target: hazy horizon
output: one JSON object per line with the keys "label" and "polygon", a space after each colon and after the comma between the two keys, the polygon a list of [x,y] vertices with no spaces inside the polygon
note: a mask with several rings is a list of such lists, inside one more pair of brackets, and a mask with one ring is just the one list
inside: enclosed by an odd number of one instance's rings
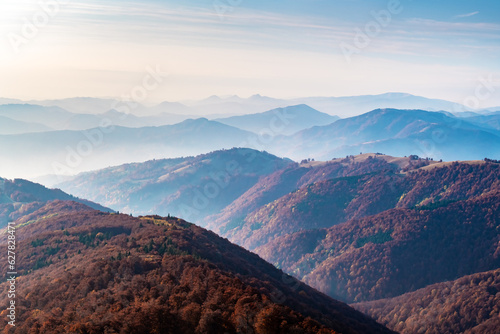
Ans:
{"label": "hazy horizon", "polygon": [[374,95],[390,92],[399,92],[462,103],[479,91],[481,99],[469,103],[482,108],[500,106],[499,84],[500,24],[497,14],[500,4],[486,1],[420,2],[400,1],[317,1],[313,4],[299,0],[268,3],[261,1],[144,1],[63,1],[5,0],[0,5],[0,64],[0,96],[25,100],[61,99],[79,96],[120,98],[142,83],[150,71],[160,71],[164,76],[158,85],[151,83],[143,102],[198,100],[214,95],[230,95],[249,96],[256,94],[278,98],[313,96],[341,96]]}
{"label": "hazy horizon", "polygon": [[[377,96],[395,94],[404,94],[435,100],[441,100],[459,104],[462,106],[464,101],[456,100],[448,100],[444,98],[418,95],[405,92],[391,91],[375,94],[368,94],[333,96],[270,96],[258,93],[247,95],[229,94],[219,95],[215,94],[195,99],[164,100],[162,99],[142,102],[141,104],[147,107],[153,107],[165,102],[170,103],[179,103],[187,105],[191,103],[196,103],[216,97],[222,99],[222,100],[234,98],[243,99],[249,99],[253,97],[260,96],[266,98],[281,100],[298,100],[312,98],[346,98],[368,96]],[[124,101],[122,97],[118,96],[77,96],[79,95],[59,98],[51,97],[42,99],[30,98],[19,98],[8,96],[0,96],[0,99],[11,100],[18,100],[24,103],[31,103],[36,104],[36,102],[55,101],[78,99],[87,99],[110,100]],[[500,104],[492,103],[484,103],[478,108],[467,108],[467,110],[477,110],[500,107]]]}

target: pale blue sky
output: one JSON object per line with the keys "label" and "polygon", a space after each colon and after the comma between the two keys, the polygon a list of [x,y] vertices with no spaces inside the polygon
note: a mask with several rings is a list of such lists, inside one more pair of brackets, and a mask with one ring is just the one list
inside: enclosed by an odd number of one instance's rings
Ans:
{"label": "pale blue sky", "polygon": [[[461,102],[475,93],[481,78],[490,78],[497,87],[489,97],[480,99],[482,108],[500,104],[500,1],[402,1],[384,27],[377,23],[371,12],[386,11],[392,1],[366,0],[277,0],[261,1],[239,0],[153,1],[131,2],[110,0],[98,1],[67,1],[45,22],[38,0],[2,0],[0,6],[0,96],[30,99],[82,96],[117,97],[128,93],[143,80],[147,67],[160,67],[171,74],[160,87],[149,93],[148,100],[152,102],[201,98],[214,94],[247,96],[258,93],[275,97],[332,96],[370,94],[398,91]],[[342,50],[349,46],[355,47],[356,31],[365,31],[367,25],[373,29],[372,36],[347,59]],[[26,23],[33,23],[36,17],[39,21],[37,32],[29,36],[22,30]],[[56,0],[41,0],[46,4]]]}

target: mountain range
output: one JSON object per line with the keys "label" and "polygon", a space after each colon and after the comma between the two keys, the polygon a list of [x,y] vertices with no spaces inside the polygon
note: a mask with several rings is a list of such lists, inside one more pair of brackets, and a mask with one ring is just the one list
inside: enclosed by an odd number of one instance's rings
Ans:
{"label": "mountain range", "polygon": [[492,127],[470,123],[466,119],[447,116],[443,113],[418,110],[377,109],[359,116],[339,120],[329,125],[313,127],[290,136],[278,138],[273,142],[271,152],[278,152],[293,159],[310,158],[325,160],[361,152],[381,152],[395,156],[401,156],[411,154],[445,160],[468,160],[481,159],[489,155],[497,157],[500,153],[500,132]]}
{"label": "mountain range", "polygon": [[228,117],[230,118],[219,118],[215,120],[221,123],[258,134],[270,136],[283,135],[291,135],[303,130],[316,126],[327,125],[335,122],[339,117],[329,115],[318,111],[306,105],[296,105],[283,108],[279,108],[256,114]]}
{"label": "mountain range", "polygon": [[192,157],[157,160],[108,168],[97,172],[91,172],[83,173],[56,186],[74,194],[85,194],[86,198],[92,198],[101,203],[114,207],[123,212],[138,214],[148,214],[157,213],[163,215],[171,214],[181,216],[194,221],[201,221],[207,216],[217,213],[232,202],[250,188],[262,177],[273,173],[295,163],[287,159],[281,159],[267,153],[246,149],[230,149]]}
{"label": "mountain range", "polygon": [[[149,205],[159,210],[168,207],[169,195],[164,196],[167,202],[160,200],[163,189],[167,190],[169,182],[189,184],[191,188],[180,187],[174,198],[181,198],[195,192],[203,192],[206,184],[213,183],[214,170],[203,165],[206,160],[223,171],[226,163],[241,155],[255,155],[255,165],[244,166],[240,183],[227,178],[227,189],[240,194],[232,197],[222,191],[208,200],[215,210],[205,210],[197,223],[256,253],[278,268],[336,299],[353,304],[394,330],[410,333],[414,324],[392,299],[407,294],[413,300],[428,286],[498,269],[500,265],[499,233],[500,165],[495,161],[442,162],[416,156],[396,157],[379,154],[363,154],[323,162],[308,160],[297,163],[275,157],[267,153],[249,150],[233,149],[187,159],[192,164],[186,170],[186,160],[168,160],[136,165],[125,165],[117,168],[84,174],[61,185],[63,189],[91,199],[112,199],[123,193],[128,202],[142,202],[142,207],[147,208],[148,200],[144,196],[158,194],[158,198],[150,197]],[[481,317],[463,326],[467,328],[491,328],[496,312],[488,308],[490,304],[475,306]],[[434,327],[430,334],[458,328],[452,313],[443,313],[451,322]],[[400,322],[387,321],[387,314],[379,309],[379,305],[389,312],[397,312]],[[261,168],[266,171],[252,178],[248,176]],[[470,295],[466,294],[463,302],[474,305]],[[160,173],[162,179],[170,181],[164,184],[158,182]],[[149,182],[157,187],[141,187]],[[421,319],[437,321],[435,316]],[[177,175],[180,167],[186,174]],[[126,189],[134,189],[140,197]]]}
{"label": "mountain range", "polygon": [[258,94],[245,98],[237,96],[211,96],[205,99],[176,102],[165,101],[154,106],[146,106],[134,101],[126,101],[104,98],[88,98],[82,97],[57,100],[40,100],[24,101],[13,99],[0,99],[0,104],[21,104],[25,103],[46,106],[56,106],[76,114],[101,114],[113,109],[126,109],[138,116],[148,116],[160,113],[188,114],[209,117],[221,117],[221,115],[228,115],[232,116],[259,113],[272,109],[285,107],[293,105],[306,104],[313,108],[325,113],[342,117],[350,117],[359,115],[375,109],[384,108],[407,109],[420,109],[432,111],[447,111],[453,113],[471,112],[484,113],[499,111],[500,107],[474,110],[460,104],[444,100],[427,98],[404,93],[393,92],[384,94],[337,97],[312,97],[281,99],[264,96]]}
{"label": "mountain range", "polygon": [[[81,333],[102,332],[152,333],[164,332],[205,333],[386,333],[497,333],[500,259],[500,131],[498,110],[471,110],[450,102],[394,93],[384,95],[333,98],[277,99],[256,95],[249,98],[212,96],[204,100],[148,106],[109,99],[80,98],[48,101],[0,100],[0,175],[43,180],[49,188],[23,179],[0,179],[0,227],[15,224],[19,290],[17,298],[19,332]],[[6,245],[7,228],[0,231],[0,244]],[[0,302],[6,306],[7,296],[1,295]],[[3,310],[0,323],[7,319]]]}
{"label": "mountain range", "polygon": [[[478,160],[486,157],[493,158],[500,155],[500,131],[494,127],[494,115],[487,116],[492,124],[451,116],[444,113],[414,110],[378,109],[362,115],[338,120],[313,110],[306,106],[299,105],[248,116],[222,119],[216,121],[203,118],[186,120],[178,124],[152,127],[122,127],[107,123],[100,127],[82,131],[67,130],[9,135],[0,135],[0,156],[5,163],[0,168],[1,176],[24,175],[33,178],[48,174],[71,175],[84,171],[99,169],[114,165],[155,159],[194,155],[235,147],[244,147],[267,151],[278,156],[286,157],[299,161],[305,159],[328,160],[361,152],[380,152],[393,156],[416,155],[440,160]],[[50,110],[45,122],[64,121],[65,112],[56,108]],[[290,135],[284,135],[314,124],[331,122],[327,125],[317,125]],[[34,107],[34,111],[22,109],[28,116],[44,107]],[[37,166],[29,163],[37,159]],[[227,125],[220,122],[231,123],[236,126]]]}
{"label": "mountain range", "polygon": [[[170,157],[188,156],[223,148],[230,148],[243,145],[254,134],[216,122],[205,119],[187,120],[179,124],[157,127],[129,128],[114,126],[109,126],[82,131],[59,131],[13,135],[0,135],[0,156],[4,163],[0,167],[4,175],[9,176],[13,174],[36,176],[49,174],[72,175],[82,171],[102,168],[123,163]],[[35,166],[31,161],[38,161]],[[15,172],[11,167],[16,165]]]}
{"label": "mountain range", "polygon": [[[0,134],[10,134],[35,132],[61,130],[69,130],[78,131],[110,126],[118,126],[136,128],[155,126],[172,125],[183,121],[191,117],[188,115],[184,115],[161,112],[148,116],[139,116],[129,113],[120,112],[114,109],[110,109],[100,114],[74,113],[68,111],[57,106],[44,106],[29,104],[7,104],[5,105],[0,105],[0,117],[11,122],[15,121],[22,122],[29,120],[28,127],[18,130],[14,132],[6,126],[5,129],[0,128]],[[34,124],[38,126],[33,128]]]}

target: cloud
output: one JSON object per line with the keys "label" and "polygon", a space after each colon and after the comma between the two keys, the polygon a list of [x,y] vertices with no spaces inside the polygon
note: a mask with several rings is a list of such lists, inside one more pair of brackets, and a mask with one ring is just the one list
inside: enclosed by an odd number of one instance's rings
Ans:
{"label": "cloud", "polygon": [[464,18],[474,16],[480,13],[478,12],[480,11],[476,11],[474,12],[468,13],[454,16],[454,18],[458,19],[459,18]]}

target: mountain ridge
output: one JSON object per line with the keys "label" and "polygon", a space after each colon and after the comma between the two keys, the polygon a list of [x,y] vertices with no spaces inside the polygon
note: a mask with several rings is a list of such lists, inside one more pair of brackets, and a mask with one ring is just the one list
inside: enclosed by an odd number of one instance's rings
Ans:
{"label": "mountain ridge", "polygon": [[[254,254],[250,253],[207,231],[174,217],[147,216],[135,217],[84,210],[78,207],[63,214],[45,216],[52,209],[55,214],[63,206],[72,206],[67,202],[59,202],[42,209],[40,219],[18,227],[18,233],[24,237],[19,243],[19,280],[23,285],[16,296],[16,308],[21,309],[16,324],[23,330],[36,327],[42,332],[56,333],[111,330],[132,333],[176,332],[189,333],[211,333],[251,331],[258,333],[279,332],[322,333],[393,333],[366,316],[344,304],[329,298],[277,270]],[[7,317],[2,317],[0,323],[6,325]],[[7,299],[6,295],[1,295],[1,303]]]}

